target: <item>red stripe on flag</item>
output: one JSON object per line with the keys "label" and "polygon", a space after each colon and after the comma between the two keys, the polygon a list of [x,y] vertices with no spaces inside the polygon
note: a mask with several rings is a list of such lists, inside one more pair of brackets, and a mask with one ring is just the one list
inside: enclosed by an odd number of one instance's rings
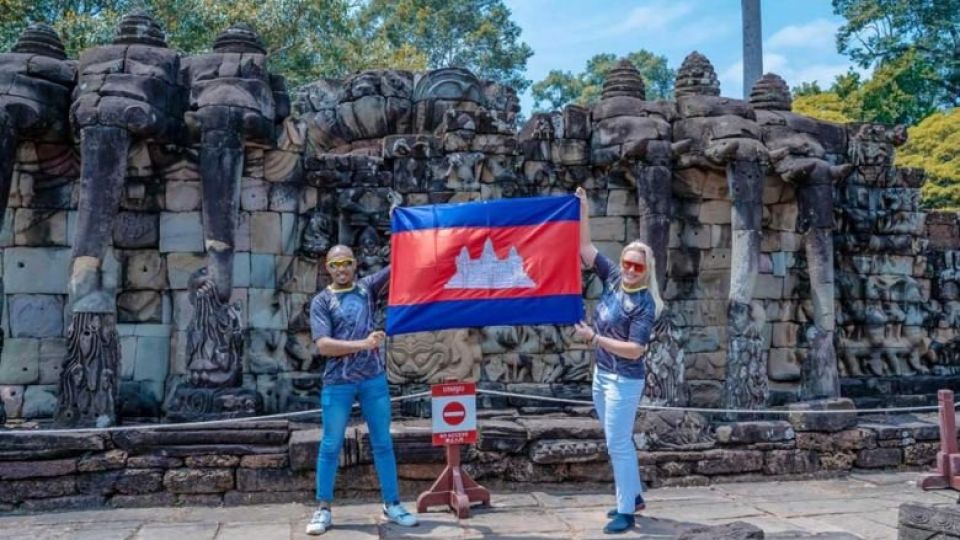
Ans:
{"label": "red stripe on flag", "polygon": [[[536,225],[511,227],[426,229],[397,233],[391,235],[391,267],[389,305],[406,305],[449,300],[517,298],[581,293],[581,276],[579,264],[579,222],[558,221]],[[478,260],[488,237],[492,242],[497,258],[503,261],[508,255],[511,247],[515,247],[528,277],[534,282],[534,286],[494,289],[444,288],[457,271],[456,260],[465,245],[472,260]]]}

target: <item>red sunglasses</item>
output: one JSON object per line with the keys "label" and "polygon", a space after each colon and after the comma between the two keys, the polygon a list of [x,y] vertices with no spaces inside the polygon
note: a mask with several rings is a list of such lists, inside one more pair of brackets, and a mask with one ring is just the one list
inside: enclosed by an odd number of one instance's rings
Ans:
{"label": "red sunglasses", "polygon": [[636,262],[629,261],[623,260],[625,261],[621,261],[621,265],[624,271],[632,271],[635,273],[643,273],[647,268],[645,264]]}

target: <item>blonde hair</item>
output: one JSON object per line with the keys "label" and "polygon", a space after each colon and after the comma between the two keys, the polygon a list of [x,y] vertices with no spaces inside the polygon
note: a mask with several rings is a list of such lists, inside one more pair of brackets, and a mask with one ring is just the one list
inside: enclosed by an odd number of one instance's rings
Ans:
{"label": "blonde hair", "polygon": [[622,263],[625,254],[629,251],[636,251],[644,254],[647,268],[645,284],[654,301],[655,307],[655,317],[658,319],[664,308],[664,303],[661,297],[657,278],[656,261],[651,247],[639,240],[634,240],[625,246],[622,251],[620,258]]}

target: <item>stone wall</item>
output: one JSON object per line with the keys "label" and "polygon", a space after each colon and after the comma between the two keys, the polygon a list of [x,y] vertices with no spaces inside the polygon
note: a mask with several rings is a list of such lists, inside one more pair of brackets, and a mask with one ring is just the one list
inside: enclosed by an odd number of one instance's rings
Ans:
{"label": "stone wall", "polygon": [[[307,502],[312,500],[319,428],[280,421],[261,421],[228,428],[197,430],[150,430],[104,434],[29,435],[0,434],[0,511],[53,511],[100,506],[219,505]],[[638,418],[635,437],[643,477],[649,486],[686,486],[738,481],[810,479],[841,476],[854,469],[896,469],[929,467],[938,449],[938,426],[930,421],[911,417],[859,419],[853,414],[810,415],[809,408],[850,408],[850,401],[799,406],[784,420],[713,424],[693,413],[644,413]],[[478,444],[464,448],[464,466],[480,483],[495,481],[526,483],[578,481],[613,482],[601,428],[594,418],[583,416],[556,417],[518,414],[516,410],[482,414]],[[426,420],[396,422],[393,428],[399,474],[405,493],[425,490],[443,468],[442,448],[432,446]],[[378,487],[365,425],[348,427],[337,494],[376,498]]]}
{"label": "stone wall", "polygon": [[[653,247],[667,309],[649,355],[648,398],[660,402],[755,407],[837,394],[837,370],[845,377],[844,390],[862,401],[904,392],[923,400],[938,385],[958,384],[958,270],[960,263],[956,214],[926,214],[918,207],[922,174],[892,167],[894,147],[903,142],[903,129],[874,125],[838,125],[792,114],[788,86],[774,74],[763,77],[747,101],[721,97],[716,74],[706,57],[693,52],[678,72],[676,101],[648,101],[637,69],[623,62],[610,71],[598,104],[533,115],[522,127],[516,124],[519,107],[515,91],[456,67],[418,73],[383,69],[307,84],[289,101],[281,79],[269,73],[259,37],[241,24],[225,30],[208,55],[182,57],[164,46],[162,30],[143,13],[125,16],[114,44],[90,49],[78,66],[65,60],[53,30],[33,26],[13,52],[1,55],[0,73],[19,72],[17,95],[0,94],[0,107],[24,106],[22,93],[33,95],[33,108],[60,119],[41,135],[6,123],[0,141],[12,149],[9,201],[0,231],[3,279],[0,396],[9,419],[47,419],[77,404],[60,387],[80,393],[87,372],[97,383],[91,400],[106,409],[72,422],[113,422],[115,418],[176,420],[314,408],[324,362],[310,340],[306,308],[312,295],[327,283],[323,257],[334,242],[354,246],[362,275],[389,263],[389,207],[569,193],[583,185],[591,201],[593,239],[600,251],[616,260],[624,243],[639,237]],[[592,352],[572,339],[570,327],[521,325],[394,336],[387,344],[387,371],[395,393],[410,393],[448,377],[476,380],[482,388],[588,399]],[[109,195],[91,187],[107,162],[116,163],[118,214],[99,219]],[[125,131],[129,151],[101,151],[82,130]],[[173,81],[161,100],[138,69],[153,62]],[[59,85],[83,83],[71,106],[69,92],[45,95],[40,77],[60,72]],[[113,91],[138,97],[121,119],[105,108]],[[584,297],[591,312],[601,290],[594,275],[584,272]],[[151,132],[134,111],[157,106],[163,124]],[[100,60],[124,56],[129,74],[102,74]],[[230,334],[222,359],[212,360],[215,337]],[[406,402],[402,413],[423,417],[426,401]],[[561,409],[532,400],[522,406],[530,413]],[[502,407],[507,399],[481,396],[482,407]],[[240,178],[236,185],[221,179],[230,169]],[[84,346],[85,331],[104,343]],[[36,72],[42,55],[54,67]]]}

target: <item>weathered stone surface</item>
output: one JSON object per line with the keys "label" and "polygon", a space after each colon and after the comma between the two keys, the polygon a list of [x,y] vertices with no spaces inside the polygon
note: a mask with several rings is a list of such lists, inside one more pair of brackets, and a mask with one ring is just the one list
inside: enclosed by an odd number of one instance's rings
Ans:
{"label": "weathered stone surface", "polygon": [[4,249],[3,263],[3,275],[4,293],[9,294],[23,293],[42,294],[66,294],[71,265],[69,249],[37,248],[18,247]]}
{"label": "weathered stone surface", "polygon": [[166,472],[163,479],[163,485],[168,491],[178,494],[188,494],[221,493],[234,488],[234,471],[229,469],[173,469]]}
{"label": "weathered stone surface", "polygon": [[241,468],[236,470],[237,490],[246,492],[263,491],[277,492],[282,491],[304,491],[313,488],[315,480],[311,471],[297,472],[285,469],[249,469]]}
{"label": "weathered stone surface", "polygon": [[[797,432],[806,431],[818,431],[835,432],[853,427],[856,423],[857,418],[852,400],[841,398],[837,399],[819,400],[790,404],[786,407],[791,411],[788,416],[788,420]],[[843,411],[850,409],[850,413],[831,413],[819,414],[810,411]]]}
{"label": "weathered stone surface", "polygon": [[9,503],[15,503],[23,500],[66,496],[76,493],[76,478],[72,476],[61,476],[43,479],[16,480],[8,481],[0,481],[0,502]]}
{"label": "weathered stone surface", "polygon": [[115,248],[132,249],[156,248],[159,240],[159,225],[158,216],[154,214],[135,212],[120,212],[117,216],[114,224],[113,237],[113,244]]}
{"label": "weathered stone surface", "polygon": [[772,450],[766,452],[764,458],[764,465],[763,469],[765,474],[772,475],[802,474],[816,472],[819,468],[819,460],[817,455],[814,451],[800,450]]}
{"label": "weathered stone surface", "polygon": [[745,522],[739,521],[723,525],[711,526],[699,526],[685,530],[675,537],[678,540],[761,540],[765,538],[763,530],[756,526]]}
{"label": "weathered stone surface", "polygon": [[529,453],[531,461],[538,464],[584,462],[604,459],[606,455],[606,444],[604,440],[570,439],[548,439],[535,441],[530,446]]}
{"label": "weathered stone surface", "polygon": [[169,469],[182,467],[184,463],[182,459],[163,455],[143,455],[141,456],[132,456],[128,457],[127,466],[131,468],[142,468],[147,469],[158,468]]}
{"label": "weathered stone surface", "polygon": [[293,432],[290,436],[289,449],[289,459],[291,469],[295,471],[302,471],[315,469],[317,460],[319,442],[322,436],[322,430],[318,429],[311,429],[309,430],[301,430]]}
{"label": "weathered stone surface", "polygon": [[97,472],[111,470],[122,469],[126,465],[127,457],[127,453],[122,450],[111,450],[104,453],[87,455],[80,459],[77,464],[77,470],[80,472]]}
{"label": "weathered stone surface", "polygon": [[315,500],[315,492],[311,490],[303,491],[284,491],[268,492],[266,491],[254,492],[230,491],[224,494],[223,501],[225,505],[257,505],[278,504],[301,503],[313,503]]}
{"label": "weathered stone surface", "polygon": [[[905,503],[900,505],[898,521],[900,530],[900,537],[909,540],[916,538],[960,538],[960,513],[954,504],[938,504],[934,505],[915,503]],[[917,530],[920,534],[908,537],[909,529]]]}
{"label": "weathered stone surface", "polygon": [[9,296],[9,314],[11,336],[15,338],[24,337],[58,337],[63,335],[63,297],[58,295],[36,295],[18,294]]}
{"label": "weathered stone surface", "polygon": [[102,506],[104,501],[104,497],[97,495],[72,495],[74,496],[58,497],[43,499],[26,500],[21,504],[20,509],[26,512],[60,512],[96,508]]}
{"label": "weathered stone surface", "polygon": [[876,435],[871,431],[859,428],[855,428],[842,431],[829,433],[807,432],[796,432],[796,444],[799,449],[812,450],[820,452],[830,452],[856,450],[876,447]]}
{"label": "weathered stone surface", "polygon": [[63,459],[59,460],[52,460],[21,462],[14,461],[6,462],[0,462],[0,480],[17,480],[31,478],[53,477],[70,475],[77,471],[77,461],[74,459]]}
{"label": "weathered stone surface", "polygon": [[128,289],[144,289],[162,291],[167,287],[167,279],[165,261],[158,251],[137,251],[125,252],[125,257],[122,264],[123,272],[123,288]]}
{"label": "weathered stone surface", "polygon": [[176,495],[168,492],[159,492],[157,493],[151,493],[143,495],[116,495],[110,498],[110,505],[117,508],[145,508],[165,506],[173,506],[176,501]]}
{"label": "weathered stone surface", "polygon": [[287,468],[289,464],[289,454],[266,454],[264,455],[249,455],[241,457],[240,467],[245,468],[257,469],[268,468],[278,468],[280,469]]}
{"label": "weathered stone surface", "polygon": [[204,252],[203,231],[200,212],[166,212],[160,214],[159,231],[160,229],[159,249],[161,253],[174,252]]}
{"label": "weathered stone surface", "polygon": [[740,422],[718,426],[715,431],[718,442],[728,444],[749,444],[763,442],[777,442],[793,440],[795,434],[791,425],[784,421],[755,421],[753,422]]}
{"label": "weathered stone surface", "polygon": [[560,418],[542,417],[538,418],[522,417],[516,421],[526,429],[530,440],[553,439],[603,439],[602,428],[595,419],[587,418]]}
{"label": "weathered stone surface", "polygon": [[31,385],[26,387],[23,396],[23,405],[21,416],[27,419],[50,418],[56,413],[58,398],[58,388],[53,385]]}
{"label": "weathered stone surface", "polygon": [[518,453],[525,447],[528,441],[527,429],[518,423],[513,421],[491,419],[485,420],[478,426],[479,430],[477,446],[478,450],[485,450],[500,451],[510,453]]}
{"label": "weathered stone surface", "polygon": [[240,462],[240,457],[231,455],[222,455],[212,454],[208,455],[187,456],[184,461],[186,466],[190,468],[232,468],[237,466]]}
{"label": "weathered stone surface", "polygon": [[39,353],[40,340],[32,338],[17,338],[4,340],[3,349],[0,353],[0,382],[9,385],[15,385],[34,384],[38,382],[40,362]]}
{"label": "weathered stone surface", "polygon": [[697,462],[697,473],[708,475],[742,473],[760,470],[764,465],[764,453],[760,451],[744,450],[711,450],[704,453],[704,458]]}
{"label": "weathered stone surface", "polygon": [[875,468],[892,466],[896,466],[901,463],[902,455],[901,449],[897,448],[874,448],[860,450],[857,455],[856,466],[863,468]]}

